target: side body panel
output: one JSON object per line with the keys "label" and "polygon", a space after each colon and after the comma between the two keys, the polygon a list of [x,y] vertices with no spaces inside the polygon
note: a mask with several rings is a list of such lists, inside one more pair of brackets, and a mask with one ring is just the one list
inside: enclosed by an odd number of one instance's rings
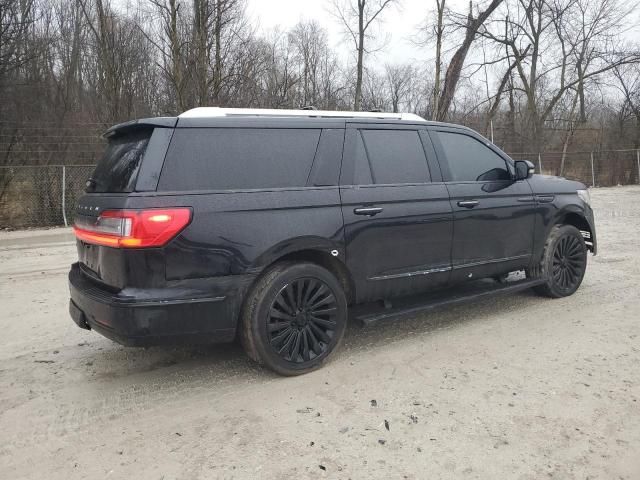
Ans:
{"label": "side body panel", "polygon": [[177,206],[181,203],[192,207],[195,220],[175,240],[165,247],[167,280],[256,273],[277,258],[295,251],[305,249],[320,249],[328,253],[335,249],[343,253],[342,219],[338,187],[317,187],[311,188],[265,191],[179,195],[167,195],[132,198],[132,203],[138,208],[163,205]]}

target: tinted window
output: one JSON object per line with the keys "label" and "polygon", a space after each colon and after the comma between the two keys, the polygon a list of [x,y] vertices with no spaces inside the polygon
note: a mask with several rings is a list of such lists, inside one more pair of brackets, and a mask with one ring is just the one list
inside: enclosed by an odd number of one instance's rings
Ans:
{"label": "tinted window", "polygon": [[329,186],[338,185],[344,139],[344,129],[323,129],[318,145],[310,177],[311,179],[310,183],[314,186]]}
{"label": "tinted window", "polygon": [[158,190],[191,190],[271,188],[305,186],[312,166],[321,130],[302,129],[202,128],[176,129],[169,148],[158,186]]}
{"label": "tinted window", "polygon": [[452,181],[477,181],[510,180],[511,176],[507,168],[505,160],[478,140],[468,135],[444,132],[438,132],[437,134],[444,151],[450,172]]}
{"label": "tinted window", "polygon": [[146,149],[153,130],[146,129],[137,131],[124,135],[120,135],[110,139],[105,152],[87,184],[87,192],[110,193],[131,192],[134,188],[142,157]]}
{"label": "tinted window", "polygon": [[373,178],[373,183],[380,184],[409,183],[421,183],[430,181],[426,158],[418,132],[414,130],[363,130],[361,131]]}
{"label": "tinted window", "polygon": [[368,185],[374,183],[372,178],[370,165],[367,156],[363,140],[360,132],[355,130],[355,148],[353,153],[354,157],[354,184],[359,185]]}

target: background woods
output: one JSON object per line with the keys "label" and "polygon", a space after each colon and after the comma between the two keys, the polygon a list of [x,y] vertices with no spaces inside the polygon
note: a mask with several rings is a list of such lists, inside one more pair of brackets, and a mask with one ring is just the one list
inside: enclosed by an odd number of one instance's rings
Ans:
{"label": "background woods", "polygon": [[[295,108],[310,104],[320,109],[352,109],[414,112],[426,118],[465,123],[490,137],[498,145],[516,157],[533,159],[545,172],[580,177],[576,164],[612,174],[599,184],[638,182],[636,151],[640,146],[640,51],[637,41],[637,4],[619,0],[486,0],[468,3],[450,0],[425,1],[424,20],[408,19],[405,30],[385,33],[385,17],[390,11],[402,12],[402,0],[327,0],[325,20],[303,20],[289,29],[262,29],[249,17],[245,0],[0,0],[0,206],[20,189],[51,191],[59,179],[39,173],[37,178],[17,183],[21,165],[37,166],[94,164],[103,146],[99,135],[108,125],[138,117],[176,114],[195,106]],[[425,60],[380,62],[380,52],[389,34],[412,42]],[[333,45],[325,28],[328,20],[344,31],[343,41]],[[37,200],[47,208],[47,198]]]}

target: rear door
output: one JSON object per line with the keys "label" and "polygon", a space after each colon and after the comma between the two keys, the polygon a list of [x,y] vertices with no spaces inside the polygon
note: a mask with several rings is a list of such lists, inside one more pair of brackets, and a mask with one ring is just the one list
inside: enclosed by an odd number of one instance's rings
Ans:
{"label": "rear door", "polygon": [[513,166],[508,158],[481,136],[467,130],[439,127],[430,131],[450,196],[451,207],[454,213],[454,231],[452,251],[452,282],[497,274],[517,269],[528,264],[532,253],[535,205],[532,191],[527,181],[513,181]]}
{"label": "rear door", "polygon": [[341,194],[345,231],[345,240],[348,266],[354,277],[359,302],[408,294],[446,283],[450,272],[450,249],[452,237],[452,213],[447,191],[442,179],[428,135],[421,127],[409,125],[347,124],[341,181]]}

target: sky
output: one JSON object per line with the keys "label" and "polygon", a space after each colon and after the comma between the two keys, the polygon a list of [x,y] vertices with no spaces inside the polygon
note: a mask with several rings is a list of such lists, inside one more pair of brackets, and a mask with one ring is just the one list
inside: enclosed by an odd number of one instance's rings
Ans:
{"label": "sky", "polygon": [[[433,52],[428,51],[411,43],[411,38],[417,36],[418,27],[435,7],[435,0],[401,0],[398,6],[387,7],[381,15],[382,21],[379,25],[380,39],[388,35],[388,40],[383,49],[373,54],[373,61],[383,63],[406,62],[412,60],[425,61],[434,56]],[[346,40],[338,20],[329,13],[332,2],[328,0],[248,0],[247,12],[252,19],[259,24],[262,29],[267,29],[279,26],[284,30],[288,29],[302,19],[308,20],[315,19],[328,31],[330,46],[335,50],[343,50]],[[447,2],[453,8],[465,8],[466,0],[451,0]]]}
{"label": "sky", "polygon": [[[421,62],[432,61],[435,55],[431,48],[418,46],[410,40],[418,38],[418,28],[435,9],[435,0],[399,0],[397,5],[388,8],[382,14],[382,21],[379,25],[381,39],[388,35],[388,40],[383,49],[369,56],[367,64],[402,63],[414,60]],[[302,19],[315,19],[328,31],[330,45],[336,52],[348,54],[353,51],[344,47],[353,43],[345,37],[339,21],[329,13],[332,4],[331,0],[247,0],[247,13],[262,31],[279,26],[285,31]],[[623,34],[627,41],[636,42],[640,37],[640,27],[637,20],[640,16],[639,12],[634,15],[635,19],[629,23],[636,26]],[[466,12],[468,8],[468,0],[447,0],[447,7],[458,12]],[[477,0],[473,4],[483,4]]]}

